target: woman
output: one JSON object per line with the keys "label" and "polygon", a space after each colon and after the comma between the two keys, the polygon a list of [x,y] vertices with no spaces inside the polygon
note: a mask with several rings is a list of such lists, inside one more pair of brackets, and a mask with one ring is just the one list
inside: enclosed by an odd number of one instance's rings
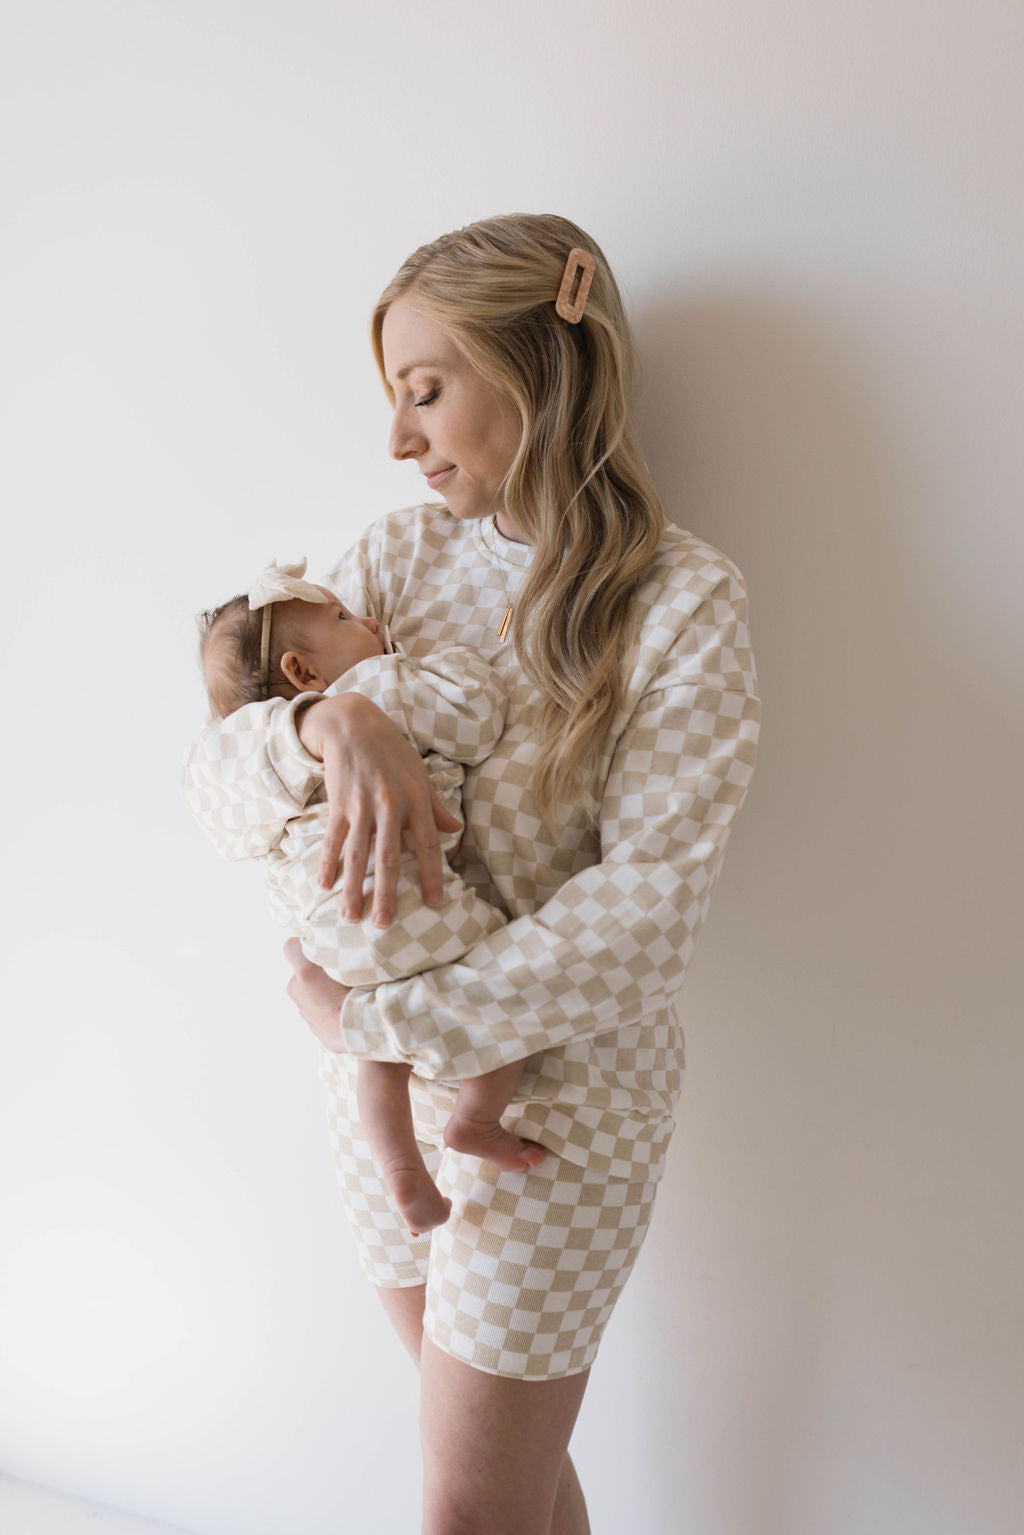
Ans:
{"label": "woman", "polygon": [[[364,1264],[421,1372],[425,1531],[432,1535],[584,1535],[586,1506],[566,1450],[601,1334],[646,1233],[683,1072],[683,1039],[672,1008],[753,769],[759,716],[742,578],[725,556],[665,521],[631,425],[631,344],[619,294],[599,247],[564,218],[519,215],[476,223],[415,252],[385,291],[373,317],[374,350],[394,412],[390,453],[416,462],[444,503],[390,516],[370,529],[331,580],[346,605],[388,623],[412,656],[452,642],[473,645],[499,670],[511,697],[505,733],[490,759],[467,773],[459,872],[510,919],[457,963],[371,990],[346,992],[289,945],[290,994],[321,1043],[339,1174]],[[205,785],[207,828],[224,849],[242,851],[264,807],[301,806],[322,773],[332,810],[320,878],[330,885],[345,847],[340,900],[356,920],[372,842],[375,856],[373,920],[390,922],[402,834],[416,847],[425,901],[440,896],[438,826],[450,830],[416,753],[377,707],[355,695],[252,705],[204,736],[192,756],[193,783]],[[541,1167],[517,1174],[433,1148],[428,1155],[453,1214],[430,1238],[409,1241],[388,1207],[352,1113],[352,1062],[358,1055],[412,1062],[418,1135],[437,1149],[456,1080],[529,1058],[507,1126],[547,1150]],[[252,794],[245,827],[226,826],[216,789],[228,772]]]}

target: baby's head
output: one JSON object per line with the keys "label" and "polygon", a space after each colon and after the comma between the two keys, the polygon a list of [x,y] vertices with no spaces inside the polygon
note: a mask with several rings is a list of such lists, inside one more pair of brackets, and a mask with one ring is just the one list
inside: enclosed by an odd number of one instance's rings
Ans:
{"label": "baby's head", "polygon": [[307,691],[320,692],[360,661],[385,652],[385,642],[375,618],[353,616],[325,587],[317,587],[324,600],[316,601],[293,597],[250,608],[250,597],[245,593],[200,616],[200,658],[210,703],[216,716],[224,718],[246,704],[270,697],[290,698]]}

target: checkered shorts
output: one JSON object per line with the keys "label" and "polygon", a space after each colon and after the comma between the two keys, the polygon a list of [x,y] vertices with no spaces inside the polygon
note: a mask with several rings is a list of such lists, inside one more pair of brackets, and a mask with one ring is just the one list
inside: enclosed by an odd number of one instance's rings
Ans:
{"label": "checkered shorts", "polygon": [[537,1381],[580,1373],[592,1365],[604,1329],[641,1248],[652,1213],[657,1183],[617,1180],[549,1154],[539,1168],[517,1173],[502,1172],[491,1163],[421,1143],[427,1166],[452,1205],[450,1220],[430,1233],[414,1239],[393,1209],[355,1116],[355,1059],[321,1050],[321,1076],[327,1089],[328,1120],[336,1171],[362,1264],[374,1284],[385,1289],[427,1284],[424,1331],[441,1350],[486,1373]]}

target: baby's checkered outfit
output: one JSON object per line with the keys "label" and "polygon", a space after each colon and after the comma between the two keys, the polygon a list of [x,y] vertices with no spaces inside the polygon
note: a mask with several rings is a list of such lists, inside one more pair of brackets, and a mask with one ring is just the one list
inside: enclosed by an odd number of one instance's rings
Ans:
{"label": "baby's checkered outfit", "polygon": [[[457,521],[444,509],[423,507],[388,516],[370,528],[329,581],[349,608],[388,623],[410,657],[425,660],[448,645],[468,645],[492,664],[508,691],[506,726],[493,752],[467,770],[463,793],[464,835],[452,862],[465,883],[509,919],[455,962],[349,994],[341,1014],[346,1048],[356,1055],[412,1062],[414,1111],[420,1140],[436,1147],[454,1099],[449,1082],[527,1057],[526,1072],[503,1124],[547,1148],[547,1191],[573,1167],[619,1199],[621,1185],[635,1189],[621,1208],[649,1210],[671,1132],[684,1064],[684,1041],[674,1005],[721,866],[725,843],[747,791],[755,762],[759,709],[742,577],[725,555],[671,525],[636,597],[636,637],[625,663],[625,695],[597,767],[601,811],[595,828],[581,810],[568,812],[557,831],[544,826],[528,792],[536,745],[536,701],[511,645],[497,639],[497,621],[530,565],[531,547],[494,537],[493,525]],[[607,1284],[606,1249],[593,1233],[589,1250],[568,1218],[572,1201],[558,1195],[559,1222],[537,1223],[538,1195],[514,1187],[522,1179],[464,1158],[437,1176],[454,1190],[461,1177],[493,1189],[489,1204],[465,1190],[465,1210],[432,1235],[429,1249],[385,1239],[392,1283],[419,1283],[436,1260],[437,1277],[428,1284],[427,1330],[438,1344],[479,1368],[543,1379],[586,1368],[623,1273]],[[294,732],[294,705],[252,705],[202,735],[188,765],[200,820],[228,856],[246,856],[263,823],[299,815],[323,775]],[[466,1291],[468,1311],[449,1314],[460,1285],[442,1277],[472,1232],[500,1303]],[[576,1346],[551,1311],[532,1304],[543,1290],[565,1315],[589,1314],[587,1341]],[[531,1241],[550,1254],[557,1225],[568,1267],[532,1269]],[[581,1307],[579,1285],[589,1285],[592,1262],[605,1300]],[[541,1352],[521,1357],[524,1337],[543,1315]],[[344,1060],[324,1064],[331,1091],[343,1092]],[[363,1156],[355,1150],[339,1173],[345,1187]],[[514,1228],[518,1197],[531,1214],[521,1235]],[[334,1116],[336,1142],[349,1122],[347,1103]],[[498,1338],[506,1313],[514,1349]]]}
{"label": "baby's checkered outfit", "polygon": [[[230,855],[261,858],[274,915],[299,938],[305,955],[348,987],[369,987],[458,959],[507,919],[466,884],[445,861],[442,900],[436,908],[425,905],[420,891],[417,861],[411,849],[402,857],[393,924],[386,929],[375,928],[369,916],[373,868],[372,854],[364,887],[364,921],[350,924],[341,919],[340,874],[329,891],[321,888],[317,877],[329,812],[322,780],[315,784],[305,809],[281,820],[288,806],[280,799],[259,798],[250,808],[244,840],[234,839],[226,849]],[[491,667],[472,651],[453,645],[417,662],[396,651],[361,661],[325,690],[325,697],[355,691],[381,708],[423,755],[432,787],[450,813],[460,819],[463,764],[479,764],[500,740],[506,713],[505,689]],[[186,800],[200,820],[221,802],[226,790],[199,771],[186,784]],[[290,707],[283,699],[253,707],[270,720]],[[449,854],[456,848],[461,833],[441,833],[442,849]],[[442,741],[448,756],[434,749]]]}

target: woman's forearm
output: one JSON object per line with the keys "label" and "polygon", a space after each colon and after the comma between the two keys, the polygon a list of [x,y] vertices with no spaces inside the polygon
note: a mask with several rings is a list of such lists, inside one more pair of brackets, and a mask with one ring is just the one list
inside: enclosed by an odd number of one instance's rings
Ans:
{"label": "woman's forearm", "polygon": [[371,709],[377,709],[376,705],[354,693],[326,696],[318,694],[302,695],[296,702],[295,722],[299,740],[308,753],[323,762],[323,746],[326,735],[333,728],[349,728],[349,723],[361,704]]}
{"label": "woman's forearm", "polygon": [[374,861],[372,922],[387,928],[394,916],[403,835],[407,829],[418,860],[423,898],[428,905],[438,905],[443,893],[442,855],[438,830],[456,831],[460,825],[443,807],[432,789],[423,759],[405,735],[377,705],[355,692],[318,698],[302,711],[296,725],[303,750],[322,762],[329,814],[318,874],[320,887],[330,890],[337,878],[343,847],[345,853],[340,892],[341,909],[346,920],[357,921],[362,917],[363,884],[372,845]]}

